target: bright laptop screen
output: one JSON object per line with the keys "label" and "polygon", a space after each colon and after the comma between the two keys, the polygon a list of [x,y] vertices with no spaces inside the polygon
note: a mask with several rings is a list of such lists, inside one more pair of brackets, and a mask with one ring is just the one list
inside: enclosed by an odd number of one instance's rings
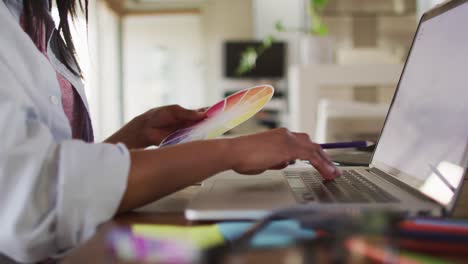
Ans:
{"label": "bright laptop screen", "polygon": [[390,173],[406,183],[418,189],[432,198],[444,205],[449,205],[453,200],[454,195],[462,180],[464,171],[466,167],[466,152],[468,141],[468,3],[465,3],[427,20],[421,23],[399,85],[397,93],[390,111],[372,162],[373,166]]}

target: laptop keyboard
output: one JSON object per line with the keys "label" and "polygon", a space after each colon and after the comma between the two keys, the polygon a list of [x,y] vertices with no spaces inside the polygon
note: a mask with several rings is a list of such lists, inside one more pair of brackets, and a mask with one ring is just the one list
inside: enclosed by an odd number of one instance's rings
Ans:
{"label": "laptop keyboard", "polygon": [[331,203],[388,203],[399,202],[396,198],[359,174],[356,170],[343,170],[341,176],[332,181],[324,181],[318,172],[314,171],[285,171],[284,174],[297,200],[302,203],[312,202]]}

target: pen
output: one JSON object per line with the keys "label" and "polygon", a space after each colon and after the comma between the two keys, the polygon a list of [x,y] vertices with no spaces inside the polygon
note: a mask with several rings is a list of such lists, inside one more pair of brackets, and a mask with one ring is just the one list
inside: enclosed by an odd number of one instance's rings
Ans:
{"label": "pen", "polygon": [[368,141],[355,141],[351,142],[345,142],[329,143],[321,144],[319,145],[323,148],[321,149],[333,149],[352,148],[364,148],[375,145],[374,144],[374,142]]}
{"label": "pen", "polygon": [[[355,141],[351,142],[343,142],[329,143],[321,144],[319,145],[323,148],[321,149],[335,149],[354,148],[365,148],[371,146],[373,146],[375,143],[371,141]],[[295,164],[295,162],[297,161],[293,160],[288,163],[291,165]],[[308,161],[304,161],[304,162],[309,163]]]}

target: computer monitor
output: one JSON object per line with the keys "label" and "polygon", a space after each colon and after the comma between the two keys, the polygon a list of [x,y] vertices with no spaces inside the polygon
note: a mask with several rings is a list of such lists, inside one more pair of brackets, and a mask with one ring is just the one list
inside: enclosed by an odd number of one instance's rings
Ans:
{"label": "computer monitor", "polygon": [[241,60],[242,53],[246,51],[250,46],[256,49],[262,45],[262,43],[258,41],[230,41],[224,43],[223,59],[224,63],[224,77],[229,78],[254,78],[252,79],[271,78],[278,79],[283,78],[285,74],[286,58],[286,44],[282,42],[274,42],[271,47],[268,48],[257,58],[254,69],[242,74],[238,74],[237,70]]}

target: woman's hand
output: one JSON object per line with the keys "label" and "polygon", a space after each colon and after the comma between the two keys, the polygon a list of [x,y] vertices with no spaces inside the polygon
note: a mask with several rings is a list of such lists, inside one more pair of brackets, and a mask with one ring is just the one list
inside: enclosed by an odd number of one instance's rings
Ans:
{"label": "woman's hand", "polygon": [[206,117],[204,109],[196,110],[189,110],[177,105],[171,105],[152,109],[137,117],[131,121],[104,142],[111,143],[115,143],[119,142],[124,143],[129,149],[142,148],[154,145],[159,145],[164,138],[175,131],[189,126],[204,119]]}
{"label": "woman's hand", "polygon": [[331,160],[318,144],[312,142],[307,134],[301,133],[293,133],[284,128],[280,128],[262,133],[245,136],[231,139],[231,145],[232,157],[235,161],[232,169],[242,174],[258,174],[266,170],[273,169],[281,169],[287,167],[290,161],[298,159],[309,161],[320,173],[324,179],[332,179],[340,175],[339,171],[334,165]]}
{"label": "woman's hand", "polygon": [[120,213],[143,205],[197,182],[201,181],[220,172],[231,169],[244,174],[257,174],[269,169],[280,169],[286,167],[291,160],[300,159],[309,161],[321,174],[326,179],[333,179],[340,174],[328,157],[317,144],[311,142],[306,134],[290,132],[286,129],[276,129],[262,133],[230,139],[221,139],[198,141],[175,145],[157,149],[143,150],[131,150],[131,165],[127,188],[119,208]]}

